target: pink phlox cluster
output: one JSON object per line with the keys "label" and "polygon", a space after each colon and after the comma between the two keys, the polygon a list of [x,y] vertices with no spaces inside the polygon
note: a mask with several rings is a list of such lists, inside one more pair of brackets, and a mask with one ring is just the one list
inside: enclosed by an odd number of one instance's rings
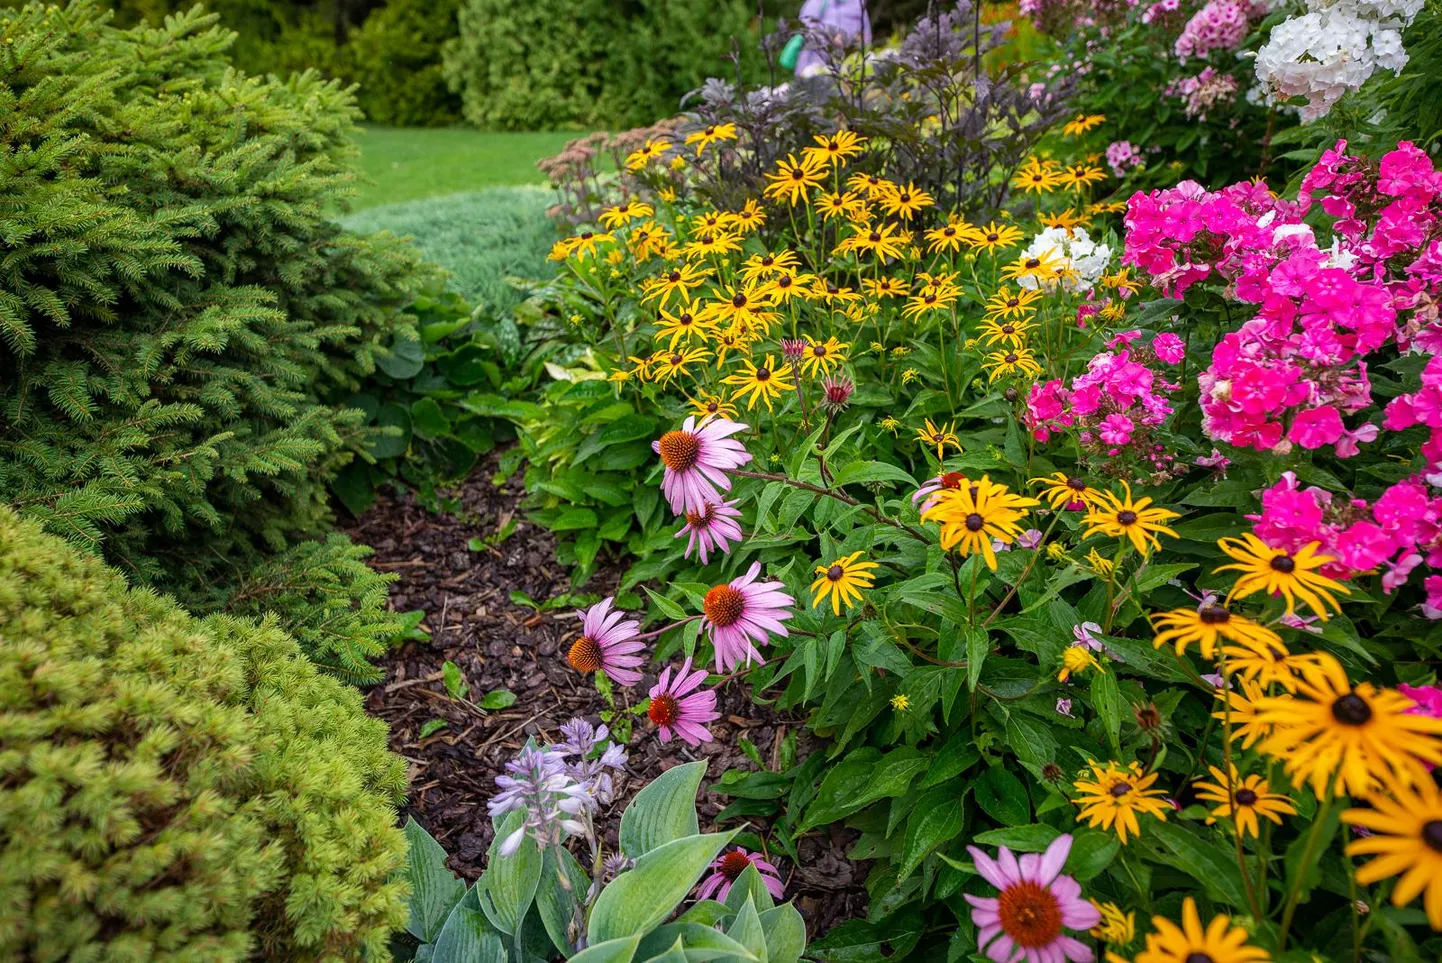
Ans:
{"label": "pink phlox cluster", "polygon": [[1210,0],[1188,20],[1174,46],[1174,54],[1183,62],[1192,57],[1203,57],[1215,50],[1234,51],[1245,38],[1249,28],[1248,8],[1234,0]]}
{"label": "pink phlox cluster", "polygon": [[1219,107],[1229,107],[1235,100],[1241,86],[1232,74],[1218,71],[1209,65],[1197,75],[1177,79],[1168,85],[1165,94],[1182,99],[1184,112],[1188,118],[1206,120],[1209,114]]}
{"label": "pink phlox cluster", "polygon": [[1383,591],[1390,593],[1405,582],[1412,571],[1424,563],[1430,568],[1442,568],[1442,496],[1434,496],[1420,478],[1411,478],[1393,484],[1371,503],[1359,498],[1346,499],[1314,486],[1302,487],[1294,474],[1288,471],[1276,484],[1262,493],[1262,513],[1246,516],[1255,523],[1255,534],[1270,546],[1294,552],[1313,542],[1321,542],[1322,553],[1334,559],[1320,570],[1329,577],[1344,578],[1381,569]]}
{"label": "pink phlox cluster", "polygon": [[1388,430],[1402,430],[1415,426],[1423,426],[1429,429],[1430,435],[1420,448],[1429,465],[1427,481],[1442,488],[1442,356],[1434,356],[1428,362],[1421,373],[1421,388],[1415,392],[1396,397],[1386,406],[1383,426]]}

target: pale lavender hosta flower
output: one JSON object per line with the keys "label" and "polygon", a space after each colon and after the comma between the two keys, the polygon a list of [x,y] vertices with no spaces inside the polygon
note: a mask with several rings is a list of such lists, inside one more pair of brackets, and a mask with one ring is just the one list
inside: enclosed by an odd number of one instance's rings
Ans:
{"label": "pale lavender hosta flower", "polygon": [[639,621],[626,619],[626,613],[612,609],[613,597],[607,597],[584,612],[576,612],[582,621],[582,634],[571,646],[568,652],[568,663],[582,674],[602,670],[619,685],[632,686],[641,680],[643,674],[635,669],[646,662],[644,642],[636,641],[641,629]]}
{"label": "pale lavender hosta flower", "polygon": [[719,503],[706,502],[699,510],[685,512],[685,523],[674,537],[689,536],[684,556],[689,559],[693,552],[697,553],[702,564],[707,564],[709,552],[718,550],[723,554],[729,553],[731,544],[742,540],[743,534],[738,521],[742,513],[735,508],[735,501],[723,501]]}
{"label": "pale lavender hosta flower", "polygon": [[606,725],[596,729],[581,718],[562,725],[562,742],[545,747],[525,746],[514,760],[505,764],[506,773],[495,778],[501,791],[486,804],[493,819],[515,810],[526,813],[522,825],[503,840],[498,853],[503,856],[513,855],[528,835],[540,846],[559,845],[569,834],[594,839],[591,817],[599,806],[610,804],[614,796],[613,773],[623,771],[627,758],[623,746],[609,744],[595,760],[586,758],[610,737]]}
{"label": "pale lavender hosta flower", "polygon": [[997,898],[963,894],[972,908],[972,921],[977,927],[977,948],[996,963],[1090,963],[1094,958],[1094,950],[1066,933],[1067,929],[1084,933],[1100,921],[1100,911],[1081,895],[1082,887],[1074,878],[1061,874],[1072,844],[1072,837],[1065,833],[1052,842],[1043,854],[1027,853],[1018,858],[1003,845],[994,859],[975,846],[967,847],[978,873],[999,891]]}
{"label": "pale lavender hosta flower", "polygon": [[743,848],[738,847],[729,852],[725,853],[710,864],[712,872],[702,883],[697,896],[698,900],[714,899],[721,902],[725,901],[733,884],[748,867],[755,866],[765,887],[775,899],[784,898],[784,886],[777,868],[760,854],[749,852]]}
{"label": "pale lavender hosta flower", "polygon": [[721,717],[716,710],[717,696],[714,690],[701,691],[700,687],[707,675],[706,669],[699,669],[693,672],[691,659],[687,658],[672,677],[672,667],[668,666],[662,671],[657,683],[650,691],[649,719],[658,726],[661,742],[668,742],[675,735],[692,747],[713,739],[707,724]]}
{"label": "pale lavender hosta flower", "polygon": [[732,486],[726,470],[740,467],[753,459],[742,443],[730,436],[746,430],[748,426],[722,417],[710,417],[698,426],[693,415],[685,419],[681,428],[667,432],[651,445],[665,466],[662,483],[663,491],[675,515],[700,509],[707,503],[717,504],[723,500],[718,491],[729,491]]}
{"label": "pale lavender hosta flower", "polygon": [[771,634],[789,636],[784,622],[792,616],[791,608],[796,599],[782,591],[786,586],[781,582],[756,582],[761,569],[760,563],[753,563],[745,575],[709,590],[703,600],[703,624],[715,648],[718,671],[728,671],[740,664],[765,663],[756,646],[769,644]]}

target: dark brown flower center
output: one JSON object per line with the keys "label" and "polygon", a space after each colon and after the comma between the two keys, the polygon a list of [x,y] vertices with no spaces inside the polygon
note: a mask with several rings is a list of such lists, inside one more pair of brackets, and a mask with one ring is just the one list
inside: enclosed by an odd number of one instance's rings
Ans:
{"label": "dark brown flower center", "polygon": [[747,303],[747,299],[745,295],[741,293],[737,293],[732,299],[732,303],[735,308],[743,308]]}
{"label": "dark brown flower center", "polygon": [[1014,353],[1008,353],[1005,357],[1005,362],[1009,364],[1014,364],[1018,360],[1018,356]]}
{"label": "dark brown flower center", "polygon": [[676,366],[682,364],[684,360],[683,356],[679,354],[672,354],[669,359],[669,361],[672,366]]}
{"label": "dark brown flower center", "polygon": [[714,135],[716,129],[715,126],[707,126],[704,131],[705,136],[709,137]]}
{"label": "dark brown flower center", "polygon": [[777,279],[776,282],[777,287],[784,290],[790,287],[794,280],[789,276],[783,275]]}
{"label": "dark brown flower center", "polygon": [[1241,806],[1252,806],[1257,802],[1258,798],[1256,791],[1246,788],[1236,790],[1235,797],[1236,803]]}
{"label": "dark brown flower center", "polygon": [[904,192],[899,195],[899,200],[902,204],[906,204],[910,203],[912,199],[910,194]]}
{"label": "dark brown flower center", "polygon": [[1019,299],[1015,298],[1010,298],[1006,303],[1007,308],[1015,308],[1019,306]]}
{"label": "dark brown flower center", "polygon": [[1124,526],[1129,526],[1136,523],[1138,517],[1136,512],[1129,510],[1121,510],[1116,516],[1118,523]]}
{"label": "dark brown flower center", "polygon": [[582,636],[573,643],[568,652],[568,661],[573,668],[582,673],[594,672],[602,666],[602,651],[600,645],[593,639],[588,636]]}
{"label": "dark brown flower center", "polygon": [[828,568],[826,575],[827,579],[834,582],[840,580],[844,574],[844,570],[842,566],[838,564],[834,564]]}
{"label": "dark brown flower center", "polygon": [[718,628],[729,627],[739,621],[745,610],[745,596],[738,590],[728,585],[718,585],[709,590],[703,600],[703,611],[707,619]]}
{"label": "dark brown flower center", "polygon": [[666,467],[676,472],[686,472],[698,463],[700,451],[700,440],[697,435],[681,430],[675,430],[664,433],[658,443],[659,453]]}
{"label": "dark brown flower center", "polygon": [[662,694],[652,698],[648,711],[648,715],[652,722],[659,726],[667,726],[674,725],[679,717],[679,704],[676,698],[668,694]]}
{"label": "dark brown flower center", "polygon": [[943,236],[948,237],[953,237],[956,233],[955,228],[949,226],[943,229]]}
{"label": "dark brown flower center", "polygon": [[1294,559],[1288,555],[1277,555],[1272,558],[1270,562],[1270,567],[1274,570],[1286,574],[1290,574],[1295,570],[1296,564]]}
{"label": "dark brown flower center", "polygon": [[1001,332],[1007,335],[1011,335],[1015,333],[1015,326],[1010,324],[1006,324],[1001,327]]}
{"label": "dark brown flower center", "polygon": [[1421,837],[1425,844],[1436,852],[1442,852],[1442,819],[1434,819],[1425,823],[1422,828]]}
{"label": "dark brown flower center", "polygon": [[1191,952],[1185,958],[1183,963],[1215,963],[1214,959],[1210,954],[1203,952]]}
{"label": "dark brown flower center", "polygon": [[1214,605],[1208,605],[1198,609],[1198,618],[1203,624],[1212,625],[1219,625],[1226,624],[1230,621],[1231,613],[1226,607]]}
{"label": "dark brown flower center", "polygon": [[874,243],[878,243],[881,239],[881,235],[877,232],[872,231],[868,236],[869,242]]}
{"label": "dark brown flower center", "polygon": [[769,255],[765,255],[760,262],[761,266],[766,267],[771,267],[774,263],[774,258]]}
{"label": "dark brown flower center", "polygon": [[1074,491],[1083,492],[1087,489],[1087,484],[1084,479],[1075,476],[1067,477],[1066,485]]}
{"label": "dark brown flower center", "polygon": [[816,344],[812,346],[812,354],[816,357],[825,357],[827,354],[827,350],[825,346],[821,344]]}
{"label": "dark brown flower center", "polygon": [[593,232],[585,231],[580,236],[582,240],[591,240],[594,236]]}
{"label": "dark brown flower center", "polygon": [[1025,263],[1025,267],[1029,269],[1036,269],[1041,263],[1040,259],[1034,258],[1030,258]]}
{"label": "dark brown flower center", "polygon": [[1121,781],[1114,784],[1109,791],[1114,798],[1120,798],[1132,790],[1132,785],[1123,781]]}
{"label": "dark brown flower center", "polygon": [[1362,726],[1371,720],[1373,712],[1369,704],[1361,697],[1352,692],[1335,699],[1331,707],[1331,714],[1336,721],[1344,725],[1355,726]]}
{"label": "dark brown flower center", "polygon": [[980,514],[974,513],[969,513],[965,520],[965,525],[968,530],[972,532],[979,532],[985,527],[985,520]]}
{"label": "dark brown flower center", "polygon": [[764,367],[758,367],[755,372],[755,379],[759,382],[763,382],[768,381],[772,374],[768,368]]}
{"label": "dark brown flower center", "polygon": [[672,270],[667,276],[667,280],[672,283],[680,282],[681,278],[681,275],[679,271]]}
{"label": "dark brown flower center", "polygon": [[994,243],[999,240],[999,236],[996,232],[991,232],[986,235],[986,241]]}
{"label": "dark brown flower center", "polygon": [[828,294],[833,295],[838,294],[840,290],[836,285],[828,284],[826,289]]}
{"label": "dark brown flower center", "polygon": [[693,323],[693,316],[689,313],[684,312],[678,316],[678,323],[683,326],[689,325]]}
{"label": "dark brown flower center", "polygon": [[827,142],[826,148],[830,152],[836,152],[840,149],[839,145],[835,139]]}

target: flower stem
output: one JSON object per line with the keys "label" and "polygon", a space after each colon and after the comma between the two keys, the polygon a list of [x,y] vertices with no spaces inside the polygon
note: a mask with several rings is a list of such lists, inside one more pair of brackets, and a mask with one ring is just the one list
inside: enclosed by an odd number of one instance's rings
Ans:
{"label": "flower stem", "polygon": [[898,520],[887,517],[875,508],[836,490],[793,479],[788,476],[777,473],[756,472],[739,469],[727,469],[727,473],[734,476],[753,478],[761,480],[781,482],[790,486],[828,496],[851,506],[859,507],[877,520],[893,527],[929,545],[932,540],[921,531]]}
{"label": "flower stem", "polygon": [[1288,934],[1301,893],[1302,883],[1309,873],[1318,854],[1318,847],[1321,841],[1323,827],[1329,823],[1334,803],[1334,796],[1329,792],[1320,807],[1309,831],[1298,870],[1289,886],[1281,920],[1278,941],[1278,954],[1285,950]]}

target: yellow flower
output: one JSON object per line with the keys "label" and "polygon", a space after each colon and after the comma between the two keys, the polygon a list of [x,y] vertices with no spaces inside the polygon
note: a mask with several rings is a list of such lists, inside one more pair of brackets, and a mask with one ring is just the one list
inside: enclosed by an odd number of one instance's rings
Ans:
{"label": "yellow flower", "polygon": [[1329,619],[1329,607],[1340,612],[1340,606],[1333,593],[1350,594],[1350,590],[1339,582],[1316,572],[1334,558],[1319,553],[1321,542],[1313,542],[1294,554],[1270,547],[1255,535],[1247,531],[1240,538],[1220,538],[1217,545],[1236,562],[1218,567],[1215,572],[1234,570],[1242,573],[1226,598],[1246,597],[1260,591],[1273,595],[1280,593],[1285,598],[1287,615],[1294,614],[1297,599],[1307,604],[1321,620]]}
{"label": "yellow flower", "polygon": [[755,199],[748,199],[740,211],[731,215],[732,225],[742,233],[748,233],[764,225],[766,218],[766,214]]}
{"label": "yellow flower", "polygon": [[654,216],[654,208],[650,205],[635,199],[628,199],[622,203],[603,210],[600,215],[600,220],[603,225],[609,228],[615,228],[637,219]]}
{"label": "yellow flower", "polygon": [[680,349],[658,354],[651,362],[651,377],[662,385],[678,375],[690,375],[689,365],[702,363],[711,357],[711,353],[702,347]]}
{"label": "yellow flower", "polygon": [[1073,208],[1070,207],[1061,212],[1041,215],[1040,220],[1043,226],[1049,228],[1062,228],[1069,232],[1075,228],[1084,226],[1090,223],[1090,218],[1076,213]]}
{"label": "yellow flower", "polygon": [[849,610],[862,596],[862,590],[872,588],[874,584],[873,570],[878,567],[877,563],[860,560],[864,553],[859,551],[835,560],[828,565],[818,565],[814,571],[819,577],[809,586],[814,595],[812,607],[817,607],[821,602],[830,597],[834,614],[839,616],[843,605]]}
{"label": "yellow flower", "polygon": [[877,198],[884,211],[889,215],[897,216],[904,221],[908,221],[923,208],[934,204],[934,198],[928,193],[916,187],[911,181],[906,186],[894,185],[892,189],[881,193]]}
{"label": "yellow flower", "polygon": [[663,226],[653,221],[648,221],[633,228],[627,237],[627,243],[638,260],[646,260],[653,255],[664,255],[669,242],[669,234]]}
{"label": "yellow flower", "polygon": [[1010,318],[1017,318],[1035,311],[1033,304],[1042,298],[1040,290],[1021,288],[1014,293],[1008,287],[1000,287],[986,302],[986,317],[989,321]]}
{"label": "yellow flower", "polygon": [[866,139],[848,130],[840,130],[830,136],[814,135],[816,146],[803,148],[803,155],[820,164],[831,163],[840,169],[848,159],[861,153],[862,145]]}
{"label": "yellow flower", "polygon": [[1319,799],[1332,792],[1364,797],[1379,786],[1414,785],[1430,780],[1429,766],[1442,764],[1442,719],[1408,713],[1415,703],[1398,692],[1365,682],[1352,686],[1341,664],[1330,654],[1318,652],[1313,666],[1303,669],[1297,684],[1297,694],[1263,698],[1257,706],[1259,721],[1273,725],[1273,733],[1258,746],[1261,752],[1281,761],[1294,782],[1308,782]]}
{"label": "yellow flower", "polygon": [[658,297],[662,304],[667,303],[672,295],[679,292],[682,298],[689,300],[690,290],[704,283],[710,275],[710,271],[696,264],[686,263],[673,268],[657,277],[643,283],[643,303]]}
{"label": "yellow flower", "polygon": [[1101,285],[1105,288],[1132,294],[1140,290],[1140,282],[1133,280],[1129,277],[1131,267],[1125,267],[1112,274],[1103,274],[1099,280]]}
{"label": "yellow flower", "polygon": [[849,176],[846,183],[847,188],[860,193],[864,193],[869,197],[875,199],[886,193],[896,189],[896,185],[892,182],[875,174],[867,174],[858,172]]}
{"label": "yellow flower", "polygon": [[854,215],[859,205],[859,200],[853,192],[840,193],[825,193],[816,199],[814,206],[822,215],[824,221],[829,221],[836,217],[849,218]]}
{"label": "yellow flower", "polygon": [[902,312],[904,317],[915,319],[928,312],[939,310],[947,310],[954,304],[957,297],[955,293],[924,288],[921,292],[909,298]]}
{"label": "yellow flower", "polygon": [[1065,649],[1062,656],[1062,667],[1057,677],[1059,682],[1066,682],[1073,675],[1078,675],[1089,669],[1095,669],[1099,671],[1105,671],[1089,649],[1084,645],[1072,645]]}
{"label": "yellow flower", "polygon": [[723,383],[739,386],[732,394],[732,401],[738,401],[747,397],[747,411],[752,410],[758,400],[764,401],[768,411],[772,410],[774,399],[786,392],[794,390],[795,386],[790,380],[785,366],[778,370],[774,365],[773,357],[768,355],[761,366],[755,366],[747,359],[741,359],[742,371],[723,379]]}
{"label": "yellow flower", "polygon": [[712,210],[692,218],[693,229],[697,233],[717,233],[725,231],[732,226],[733,215],[725,212]]}
{"label": "yellow flower", "polygon": [[892,416],[887,416],[880,421],[879,426],[883,429],[895,435],[905,426],[898,419]]}
{"label": "yellow flower", "polygon": [[1053,511],[1060,511],[1066,508],[1083,508],[1096,504],[1102,495],[1097,489],[1091,488],[1085,480],[1079,476],[1071,476],[1058,471],[1049,476],[1030,479],[1030,483],[1045,485],[1039,496],[1049,504]]}
{"label": "yellow flower", "polygon": [[728,140],[733,141],[737,139],[737,127],[735,123],[728,122],[720,124],[712,124],[688,135],[685,139],[685,145],[696,144],[696,156],[699,158],[707,147]]}
{"label": "yellow flower", "polygon": [[909,709],[911,704],[909,698],[903,694],[897,694],[890,701],[892,708],[896,711],[905,711]]}
{"label": "yellow flower", "polygon": [[1236,689],[1215,689],[1214,696],[1225,703],[1225,708],[1212,713],[1213,718],[1232,726],[1231,741],[1242,741],[1242,749],[1250,749],[1252,745],[1270,735],[1272,726],[1258,720],[1257,704],[1265,696],[1262,687],[1253,681],[1241,680],[1239,693]]}
{"label": "yellow flower", "polygon": [[1144,774],[1139,764],[1134,762],[1125,767],[1115,762],[1108,762],[1104,767],[1093,761],[1088,762],[1093,778],[1076,780],[1073,786],[1078,795],[1075,801],[1080,808],[1079,818],[1093,828],[1114,829],[1121,843],[1126,845],[1128,836],[1139,836],[1141,831],[1138,815],[1150,815],[1164,822],[1171,806],[1162,797],[1163,791],[1150,788],[1158,777],[1155,772]]}
{"label": "yellow flower", "polygon": [[1102,181],[1106,176],[1105,172],[1099,167],[1088,165],[1075,165],[1067,167],[1060,177],[1060,183],[1069,189],[1079,191],[1085,186]]}
{"label": "yellow flower", "polygon": [[1153,499],[1146,497],[1133,501],[1129,485],[1124,482],[1125,498],[1121,498],[1109,491],[1103,492],[1084,520],[1088,528],[1085,537],[1097,535],[1129,539],[1138,552],[1145,556],[1154,548],[1161,548],[1157,534],[1165,534],[1175,538],[1179,536],[1164,523],[1181,515],[1166,509],[1150,507]]}
{"label": "yellow flower", "polygon": [[993,221],[984,227],[979,227],[966,239],[973,248],[990,252],[1013,247],[1021,241],[1024,235],[1020,229],[1010,225],[1000,226]]}
{"label": "yellow flower", "polygon": [[1205,822],[1211,825],[1220,819],[1231,818],[1242,835],[1259,836],[1259,817],[1268,819],[1278,825],[1282,824],[1282,815],[1295,815],[1297,810],[1287,796],[1271,792],[1268,781],[1259,775],[1240,777],[1234,765],[1229,768],[1230,777],[1217,767],[1208,766],[1215,782],[1198,781],[1194,785],[1198,799],[1217,804]]}
{"label": "yellow flower", "polygon": [[1067,264],[1056,252],[1054,248],[1038,254],[1021,256],[1004,266],[1000,276],[1005,280],[1020,280],[1028,277],[1038,283],[1054,282],[1060,278]]}
{"label": "yellow flower", "polygon": [[691,409],[699,419],[704,419],[718,416],[734,421],[738,416],[738,411],[736,407],[719,395],[714,395],[708,392],[703,392],[696,398],[691,400]]}
{"label": "yellow flower", "polygon": [[741,236],[735,233],[723,231],[715,233],[702,233],[694,237],[683,249],[683,253],[688,259],[705,257],[706,255],[728,253],[740,250],[741,242]]}
{"label": "yellow flower", "polygon": [[1062,175],[1055,170],[1055,163],[1051,161],[1041,161],[1033,156],[1013,177],[1011,185],[1026,192],[1045,193],[1052,191],[1061,183]]}
{"label": "yellow flower", "polygon": [[1117,904],[1090,899],[1091,904],[1101,913],[1101,921],[1088,932],[1093,938],[1112,944],[1121,946],[1131,942],[1135,937],[1135,912],[1124,912]]}
{"label": "yellow flower", "polygon": [[714,291],[712,295],[718,299],[709,304],[704,312],[708,318],[721,324],[745,324],[763,330],[769,327],[773,314],[767,309],[771,306],[770,299],[763,286],[751,282],[738,288],[728,284]]}
{"label": "yellow flower", "polygon": [[765,283],[760,290],[774,305],[784,305],[794,297],[808,298],[810,294],[810,287],[816,280],[814,276],[808,274],[796,275],[781,273]]}
{"label": "yellow flower", "polygon": [[1019,349],[1025,345],[1031,333],[1031,322],[1026,320],[992,319],[983,319],[980,328],[980,335],[985,339],[988,347],[999,343],[1011,349]]}
{"label": "yellow flower", "polygon": [[1153,641],[1155,649],[1172,644],[1178,656],[1184,655],[1188,646],[1193,643],[1198,644],[1203,658],[1210,659],[1214,657],[1219,640],[1227,640],[1262,647],[1281,644],[1281,639],[1273,630],[1232,612],[1225,606],[1209,602],[1197,608],[1180,608],[1151,615],[1151,622],[1156,634]]}
{"label": "yellow flower", "polygon": [[841,287],[834,283],[818,277],[811,286],[810,296],[812,300],[818,300],[830,305],[838,303],[844,304],[860,300],[862,296],[849,287]]}
{"label": "yellow flower", "polygon": [[906,281],[900,278],[883,276],[874,280],[863,278],[861,282],[862,289],[875,298],[904,296],[909,293],[909,286]]}
{"label": "yellow flower", "polygon": [[1357,883],[1369,885],[1394,876],[1401,876],[1391,894],[1391,902],[1400,908],[1425,892],[1424,906],[1428,921],[1434,930],[1442,930],[1442,792],[1428,779],[1411,787],[1393,786],[1388,795],[1369,796],[1372,809],[1350,809],[1343,812],[1342,821],[1369,829],[1372,835],[1350,842],[1346,847],[1346,855],[1373,855],[1377,857],[1356,870]]}
{"label": "yellow flower", "polygon": [[1183,921],[1180,927],[1163,917],[1155,916],[1151,920],[1154,931],[1146,935],[1146,949],[1136,957],[1134,963],[1195,963],[1199,959],[1217,963],[1260,963],[1271,959],[1268,952],[1247,942],[1249,935],[1245,929],[1232,926],[1228,915],[1217,915],[1203,928],[1194,899],[1188,896],[1183,903]]}
{"label": "yellow flower", "polygon": [[628,155],[625,160],[626,167],[632,171],[637,171],[642,169],[652,160],[660,156],[672,147],[671,143],[662,138],[658,140],[647,140],[642,147]]}
{"label": "yellow flower", "polygon": [[950,219],[947,224],[926,232],[925,236],[928,246],[928,253],[935,253],[941,251],[955,252],[960,250],[963,243],[967,243],[975,229],[962,220]]}
{"label": "yellow flower", "polygon": [[943,549],[949,551],[954,547],[965,557],[980,552],[989,568],[996,571],[996,557],[993,540],[1009,545],[1022,533],[1018,522],[1028,514],[1027,509],[1038,504],[1035,500],[1010,493],[1005,487],[984,476],[979,481],[941,489],[934,493],[921,517],[925,521],[937,521],[940,526],[940,541]]}
{"label": "yellow flower", "polygon": [[903,371],[901,376],[903,385],[907,385],[913,382],[920,375],[915,368],[908,368]]}
{"label": "yellow flower", "polygon": [[558,242],[551,251],[550,260],[563,260],[570,257],[583,258],[596,254],[599,246],[615,243],[614,234],[584,231],[576,235]]}
{"label": "yellow flower", "polygon": [[1079,114],[1065,125],[1062,132],[1066,136],[1077,136],[1093,129],[1105,121],[1106,117],[1102,114],[1086,115]]}
{"label": "yellow flower", "polygon": [[785,199],[792,206],[805,199],[812,188],[820,186],[828,171],[824,163],[818,164],[809,159],[797,160],[794,154],[789,154],[787,159],[778,162],[778,171],[774,174],[768,173],[764,176],[771,182],[764,190],[765,196]]}
{"label": "yellow flower", "polygon": [[845,352],[850,343],[839,342],[834,336],[823,342],[808,337],[807,346],[802,363],[802,369],[807,375],[828,374],[838,365],[846,361]]}
{"label": "yellow flower", "polygon": [[872,226],[863,224],[855,227],[853,234],[842,241],[835,250],[839,253],[854,251],[871,253],[880,258],[902,258],[904,254],[904,242],[895,234],[897,226],[890,224]]}
{"label": "yellow flower", "polygon": [[684,339],[689,343],[694,336],[704,342],[715,327],[714,322],[708,319],[701,308],[688,302],[683,302],[674,313],[664,308],[660,309],[660,317],[656,323],[658,329],[654,337],[658,342],[669,337],[667,351],[674,351],[678,341]]}
{"label": "yellow flower", "polygon": [[989,382],[994,382],[1000,378],[1015,375],[1026,377],[1039,377],[1043,371],[1032,350],[1022,347],[1014,347],[1007,350],[1000,350],[988,353],[983,361],[983,368],[989,372]]}
{"label": "yellow flower", "polygon": [[741,266],[742,280],[750,282],[778,275],[795,275],[799,267],[799,261],[796,255],[787,249],[774,253],[769,252],[751,255]]}
{"label": "yellow flower", "polygon": [[927,417],[924,428],[917,429],[916,440],[927,446],[934,446],[936,450],[937,461],[943,461],[946,448],[954,448],[959,454],[962,448],[954,429],[954,422],[941,426],[935,425],[931,419]]}
{"label": "yellow flower", "polygon": [[1108,578],[1115,572],[1115,563],[1103,557],[1093,547],[1084,559],[1095,574]]}

